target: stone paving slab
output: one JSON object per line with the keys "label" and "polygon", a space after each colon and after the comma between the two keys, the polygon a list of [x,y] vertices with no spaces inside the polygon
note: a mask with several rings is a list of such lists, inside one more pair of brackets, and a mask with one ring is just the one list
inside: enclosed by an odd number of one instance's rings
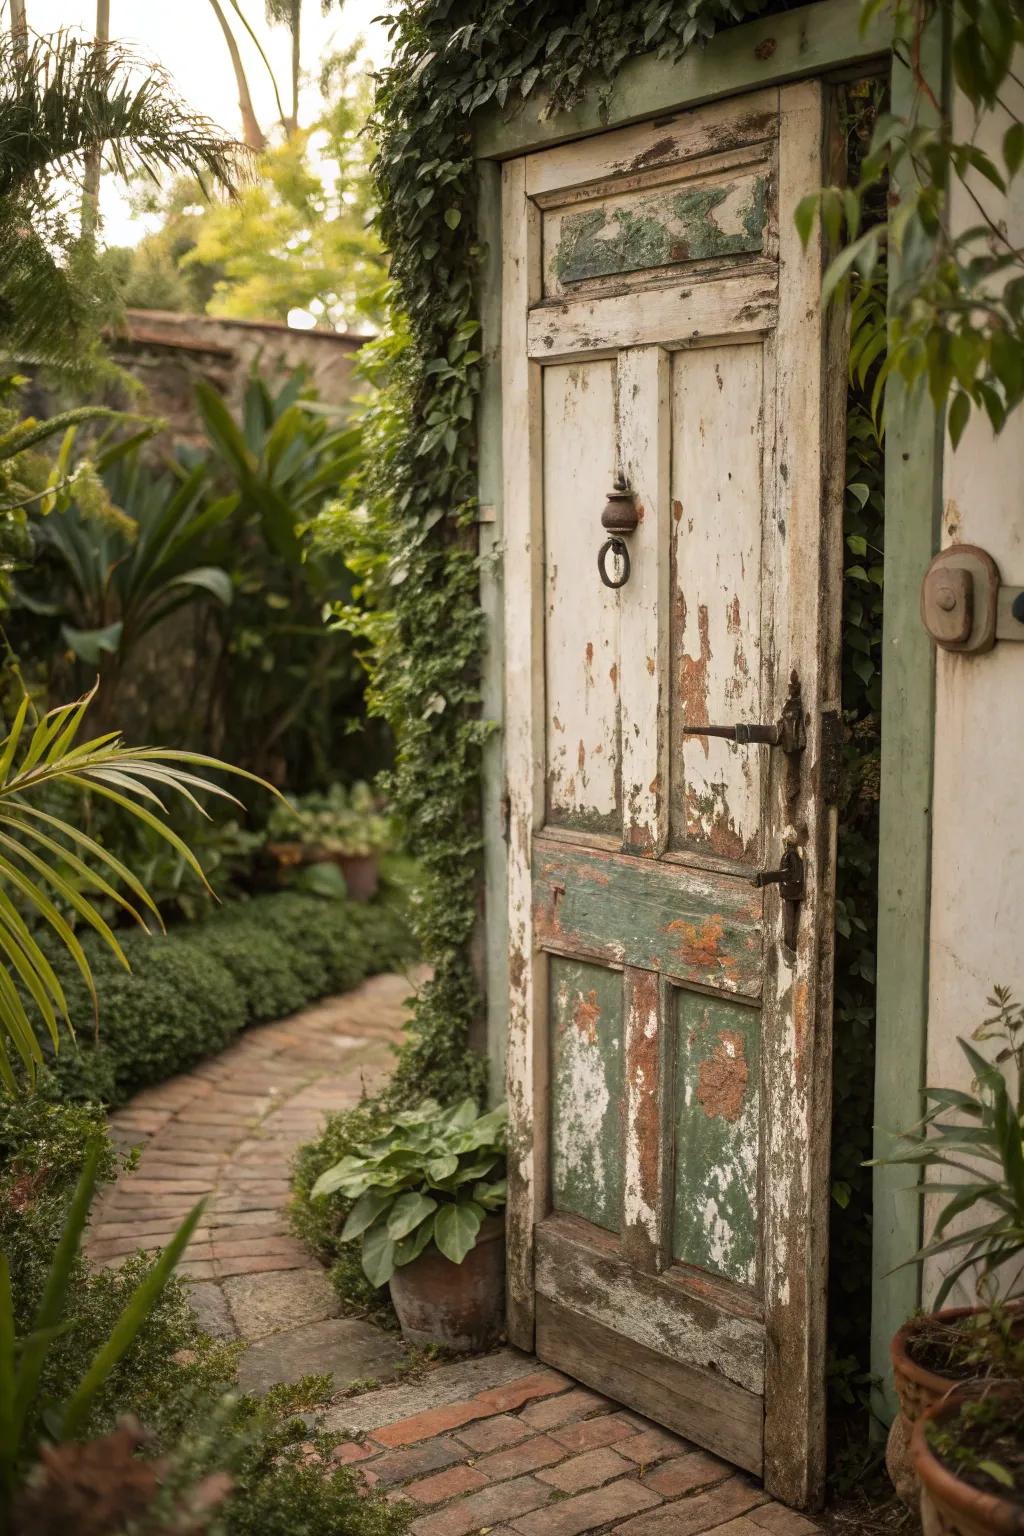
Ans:
{"label": "stone paving slab", "polygon": [[333,1461],[347,1465],[369,1486],[388,1490],[388,1498],[413,1505],[412,1536],[582,1536],[600,1532],[639,1536],[820,1536],[817,1524],[771,1500],[756,1481],[689,1442],[514,1350],[502,1350],[485,1357],[441,1365],[419,1379],[337,1403],[318,1418],[318,1427],[349,1434],[333,1449]]}
{"label": "stone paving slab", "polygon": [[119,1148],[141,1147],[138,1166],[108,1189],[97,1206],[86,1249],[93,1264],[116,1266],[137,1249],[161,1249],[200,1197],[206,1208],[177,1272],[192,1285],[193,1305],[204,1328],[216,1337],[251,1341],[239,1365],[244,1386],[257,1390],[330,1369],[339,1388],[351,1381],[394,1377],[404,1353],[396,1338],[366,1324],[338,1321],[339,1301],[320,1262],[291,1234],[287,1214],[290,1162],[298,1146],[315,1136],[326,1112],[356,1105],[363,1092],[374,1092],[386,1082],[405,1023],[405,1005],[419,978],[384,974],[339,997],[324,1000],[286,1020],[247,1030],[217,1057],[141,1094],[110,1116],[111,1134]]}

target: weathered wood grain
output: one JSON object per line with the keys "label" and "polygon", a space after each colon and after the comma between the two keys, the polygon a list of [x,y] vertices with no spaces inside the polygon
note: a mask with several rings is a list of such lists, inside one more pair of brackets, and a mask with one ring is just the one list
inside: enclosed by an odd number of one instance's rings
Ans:
{"label": "weathered wood grain", "polygon": [[763,518],[764,392],[774,388],[774,378],[764,376],[764,347],[758,343],[674,354],[672,375],[671,600],[671,847],[693,849],[748,863],[762,857],[763,781],[769,749],[685,735],[683,727],[762,720],[762,655],[772,636],[762,634],[762,591],[771,587],[772,569],[763,557]]}
{"label": "weathered wood grain", "polygon": [[761,261],[735,268],[729,275],[703,279],[693,276],[607,296],[549,300],[535,306],[529,315],[527,348],[530,358],[554,362],[593,352],[604,353],[633,346],[659,344],[669,348],[691,346],[723,338],[762,334],[775,325],[777,276],[773,266]]}
{"label": "weathered wood grain", "polygon": [[546,711],[546,818],[554,825],[618,833],[622,825],[619,720],[620,596],[600,583],[595,557],[606,534],[599,521],[617,469],[615,363],[591,359],[543,370],[543,458]]}
{"label": "weathered wood grain", "polygon": [[680,989],[674,990],[675,1078],[674,1190],[671,1251],[674,1258],[751,1286],[757,1282],[759,1193],[760,1015],[754,1008]]}
{"label": "weathered wood grain", "polygon": [[743,878],[708,872],[680,871],[678,867],[591,848],[573,848],[538,835],[534,852],[534,934],[538,947],[557,953],[576,953],[618,965],[626,964],[658,971],[673,979],[692,982],[751,997],[759,996],[761,985],[761,919],[763,896]]}
{"label": "weathered wood grain", "polygon": [[630,539],[632,573],[620,603],[620,734],[624,849],[650,855],[662,853],[667,843],[669,787],[668,766],[668,563],[668,501],[670,466],[669,354],[659,346],[626,350],[617,359],[617,409],[620,469],[635,493],[640,525]]}
{"label": "weathered wood grain", "polygon": [[598,1249],[590,1240],[584,1224],[559,1217],[549,1217],[537,1231],[537,1287],[541,1293],[567,1307],[575,1308],[601,1326],[618,1329],[634,1342],[680,1364],[717,1373],[754,1394],[763,1393],[765,1343],[763,1322],[752,1299],[722,1286],[702,1294],[686,1288],[687,1271],[673,1268],[662,1274],[637,1274],[627,1257],[611,1248]]}
{"label": "weathered wood grain", "polygon": [[530,155],[526,162],[526,193],[543,208],[565,201],[581,188],[589,191],[607,181],[630,184],[630,178],[680,166],[712,155],[717,157],[774,139],[778,131],[778,90],[770,87],[735,100],[716,102],[699,113],[683,113],[659,125],[653,135],[649,121],[615,129],[568,146],[559,146]]}
{"label": "weathered wood grain", "polygon": [[768,214],[766,168],[756,168],[724,173],[655,190],[616,192],[543,216],[545,294],[560,293],[583,281],[762,251]]}
{"label": "weathered wood grain", "polygon": [[663,1099],[667,1080],[666,1061],[669,1034],[664,1021],[664,984],[655,972],[629,968],[624,972],[625,1024],[622,1252],[627,1262],[641,1270],[656,1274],[664,1264],[667,1206],[665,1183],[668,1150]]}
{"label": "weathered wood grain", "polygon": [[509,974],[507,1073],[509,1111],[507,1241],[507,1322],[510,1341],[525,1349],[533,1348],[533,1229],[547,1192],[547,1090],[543,1072],[547,1061],[545,977],[536,975],[531,930],[531,847],[534,828],[542,823],[544,812],[543,586],[541,576],[543,553],[540,434],[540,373],[528,360],[525,345],[526,315],[540,288],[540,238],[538,214],[526,198],[523,161],[513,161],[502,169],[503,292],[502,297],[503,498],[506,536],[505,575],[505,736],[509,817],[508,888]]}
{"label": "weathered wood grain", "polygon": [[537,1315],[538,1346],[544,1359],[595,1389],[625,1401],[649,1417],[758,1476],[763,1466],[763,1399],[713,1374],[676,1363],[661,1353],[643,1347],[613,1328],[603,1326],[543,1295],[538,1297]]}
{"label": "weathered wood grain", "polygon": [[624,1125],[620,1111],[624,1080],[623,975],[595,964],[553,957],[549,965],[549,1009],[551,1046],[550,1113],[552,1202],[556,1211],[573,1213],[604,1229],[618,1232],[622,1222],[624,1171],[623,1149]]}
{"label": "weathered wood grain", "polygon": [[[765,904],[769,935],[762,1031],[763,1070],[762,1143],[765,1170],[762,1245],[767,1338],[765,1480],[773,1495],[800,1508],[818,1503],[823,1489],[825,1440],[824,1394],[830,1080],[832,912],[835,849],[833,816],[822,798],[821,713],[838,704],[839,672],[835,630],[839,614],[841,500],[833,460],[843,452],[841,403],[827,410],[826,380],[845,400],[841,356],[831,354],[819,297],[824,251],[819,230],[804,247],[791,220],[780,220],[780,311],[777,338],[776,418],[770,505],[782,534],[779,567],[774,587],[775,645],[771,706],[781,711],[790,667],[800,673],[808,738],[794,803],[784,762],[773,761],[767,828],[772,848],[779,849],[787,824],[794,828],[805,859],[807,895],[801,907],[795,954],[785,949],[778,895]],[[779,158],[779,207],[789,208],[827,179],[824,88],[817,82],[791,86],[782,94]]]}

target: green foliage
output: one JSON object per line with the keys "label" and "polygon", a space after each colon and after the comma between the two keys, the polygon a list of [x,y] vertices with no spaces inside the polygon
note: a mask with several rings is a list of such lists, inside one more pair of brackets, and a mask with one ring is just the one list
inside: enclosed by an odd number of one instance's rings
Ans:
{"label": "green foliage", "polygon": [[[82,1439],[108,1434],[126,1412],[136,1415],[153,1437],[142,1453],[164,1457],[159,1484],[165,1491],[150,1513],[167,1519],[158,1529],[179,1529],[184,1493],[212,1471],[227,1471],[235,1487],[216,1515],[223,1536],[267,1536],[267,1532],[306,1532],[313,1536],[398,1536],[408,1521],[382,1498],[366,1492],[348,1470],[334,1470],[328,1457],[333,1440],[313,1432],[299,1415],[323,1401],[329,1382],[324,1377],[273,1390],[260,1400],[233,1390],[236,1346],[217,1346],[200,1333],[187,1298],[187,1288],[172,1278],[164,1287],[135,1336],[90,1401],[79,1431]],[[97,1177],[107,1180],[117,1165],[98,1111],[31,1100],[0,1100],[0,1247],[9,1261],[17,1332],[23,1335],[30,1328],[85,1160],[87,1144],[99,1137]],[[112,1336],[129,1300],[154,1265],[140,1254],[116,1270],[89,1271],[79,1255],[68,1267],[66,1314],[75,1322],[50,1340],[22,1448],[56,1428],[53,1416],[41,1420],[39,1405],[62,1402]],[[34,1488],[36,1529],[75,1529],[75,1481],[51,1479],[48,1488]],[[114,1500],[119,1469],[110,1466],[106,1493]],[[307,1449],[311,1441],[322,1459],[310,1462]]]}
{"label": "green foliage", "polygon": [[320,1174],[310,1192],[314,1201],[339,1193],[352,1204],[339,1238],[342,1243],[361,1239],[362,1267],[373,1287],[386,1285],[395,1269],[413,1261],[431,1244],[450,1261],[459,1265],[473,1246],[486,1214],[503,1208],[507,1195],[504,1175],[506,1106],[481,1115],[473,1098],[444,1110],[432,1099],[415,1108],[386,1117],[370,1139]]}
{"label": "green foliage", "polygon": [[286,803],[274,807],[267,823],[267,837],[280,842],[298,842],[305,848],[352,856],[368,855],[385,851],[394,840],[391,826],[371,788],[365,782],[357,782],[349,788],[334,782],[325,793],[313,793],[297,798],[285,797]]}
{"label": "green foliage", "polygon": [[96,1137],[87,1148],[78,1184],[68,1207],[60,1237],[34,1313],[30,1330],[19,1336],[10,1264],[5,1254],[0,1251],[0,1512],[7,1514],[24,1464],[41,1438],[44,1413],[55,1439],[76,1438],[91,1414],[95,1400],[139,1332],[159,1298],[198,1221],[203,1205],[196,1206],[133,1290],[109,1334],[80,1377],[64,1375],[59,1401],[47,1404],[40,1389],[50,1348],[62,1333],[74,1330],[76,1320],[67,1312],[80,1245],[97,1181],[104,1138]]}
{"label": "green foliage", "polygon": [[22,48],[6,28],[0,36],[0,98],[4,103],[4,132],[0,149],[0,351],[10,358],[50,363],[81,371],[97,359],[99,330],[115,308],[113,293],[96,265],[90,245],[78,225],[77,204],[88,157],[102,153],[117,176],[154,178],[163,170],[232,184],[239,167],[238,149],[207,119],[189,110],[160,69],[140,63],[117,42],[99,50],[66,32],[28,39]]}
{"label": "green foliage", "polygon": [[1024,1417],[1024,1371],[1018,1362],[1016,1370],[1000,1387],[964,1401],[950,1413],[928,1423],[926,1433],[929,1446],[940,1461],[959,1479],[986,1493],[1020,1506],[1024,1501],[1024,1458],[1020,1430]]}
{"label": "green foliage", "polygon": [[203,311],[232,318],[286,321],[292,309],[306,311],[321,327],[341,330],[381,320],[381,288],[386,275],[386,257],[372,227],[372,188],[368,171],[373,146],[365,128],[372,91],[369,75],[351,52],[326,58],[319,72],[324,106],[309,128],[291,128],[283,140],[261,154],[239,195],[207,206],[199,185],[180,178],[155,194],[136,199],[141,212],[161,217],[161,227],[134,250],[107,259],[126,304]]}
{"label": "green foliage", "polygon": [[[828,232],[844,245],[825,275],[824,295],[845,293],[852,272],[869,285],[887,260],[900,275],[890,294],[888,354],[877,383],[878,397],[893,372],[910,384],[924,377],[937,410],[945,408],[952,445],[958,444],[973,410],[981,409],[997,434],[1024,398],[1024,255],[1007,227],[1004,199],[1024,163],[1024,133],[1014,55],[1024,41],[1024,18],[1017,0],[974,0],[955,6],[897,0],[892,9],[896,53],[907,63],[911,79],[910,101],[904,114],[881,114],[857,181],[849,188],[831,187],[802,204],[799,217],[804,230],[818,208]],[[954,121],[935,96],[942,89],[923,64],[938,33],[948,24],[953,77],[969,109]],[[888,182],[900,188],[901,199],[880,223],[864,216]],[[953,197],[975,215],[964,228],[951,229],[948,214]],[[863,0],[862,15],[870,19],[883,0]]]}
{"label": "green foliage", "polygon": [[[955,1181],[922,1181],[917,1187],[920,1195],[946,1197],[935,1220],[931,1238],[908,1263],[919,1263],[938,1255],[954,1256],[934,1301],[939,1309],[960,1275],[978,1269],[985,1284],[1006,1264],[1017,1264],[1024,1252],[1024,1007],[1015,1004],[1008,989],[997,987],[988,1002],[995,1012],[972,1032],[973,1041],[1004,1041],[991,1062],[962,1037],[958,1040],[974,1079],[974,1092],[928,1086],[923,1093],[929,1106],[920,1123],[902,1137],[904,1149],[881,1162],[952,1171],[959,1176]],[[955,1218],[972,1214],[974,1223],[948,1231]],[[1011,1062],[1015,1081],[1008,1086],[1001,1067]],[[1014,1272],[1011,1284],[1022,1285],[1022,1276]]]}
{"label": "green foliage", "polygon": [[374,1315],[375,1320],[386,1326],[394,1322],[386,1290],[371,1285],[363,1271],[358,1248],[341,1242],[340,1235],[354,1203],[338,1192],[328,1199],[312,1199],[312,1189],[322,1174],[380,1134],[384,1123],[384,1110],[378,1102],[365,1102],[354,1108],[327,1115],[316,1139],[299,1147],[293,1162],[290,1218],[294,1231],[329,1268],[332,1281],[345,1308]]}
{"label": "green foliage", "polygon": [[[162,1080],[223,1049],[241,1028],[281,1016],[333,992],[349,989],[374,971],[398,968],[412,957],[404,902],[400,892],[386,887],[383,895],[372,903],[354,904],[291,893],[265,895],[216,913],[204,922],[173,930],[165,939],[126,932],[121,943],[132,970],[126,973],[94,936],[81,940],[101,999],[98,1035],[64,1047],[49,1066],[60,1093],[69,1098],[123,1102],[139,1089]],[[65,966],[57,966],[72,1013],[89,1002],[83,981]]]}
{"label": "green foliage", "polygon": [[252,776],[201,755],[165,749],[125,747],[115,732],[84,741],[78,740],[91,696],[50,711],[28,729],[31,700],[23,694],[0,748],[0,870],[8,892],[0,894],[0,1080],[8,1091],[18,1091],[11,1058],[19,1059],[31,1081],[44,1056],[36,1031],[46,1034],[54,1051],[60,1042],[60,1022],[74,1028],[65,990],[31,924],[37,924],[71,958],[96,1013],[97,991],[88,958],[64,912],[73,911],[121,966],[128,966],[121,944],[92,897],[99,893],[145,930],[148,917],[159,919],[153,899],[134,873],[72,821],[55,815],[46,807],[47,795],[62,788],[89,792],[113,804],[125,816],[139,821],[174,848],[202,883],[204,875],[193,853],[167,823],[159,791],[197,804],[194,789],[234,800],[223,788],[193,771],[198,768]]}

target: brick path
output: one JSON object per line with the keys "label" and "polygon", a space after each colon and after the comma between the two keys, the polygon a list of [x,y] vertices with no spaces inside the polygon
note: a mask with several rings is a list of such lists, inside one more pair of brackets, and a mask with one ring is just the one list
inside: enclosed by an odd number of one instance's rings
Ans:
{"label": "brick path", "polygon": [[[467,1397],[367,1430],[339,1444],[332,1455],[341,1463],[356,1464],[366,1483],[391,1489],[390,1497],[409,1501],[421,1511],[410,1528],[414,1536],[465,1536],[485,1530],[492,1536],[577,1536],[597,1532],[619,1532],[626,1536],[693,1536],[713,1530],[716,1536],[817,1536],[818,1526],[770,1499],[755,1481],[693,1445],[523,1356],[522,1374]],[[363,1421],[373,1423],[373,1400],[388,1400],[386,1392],[356,1400]],[[335,1423],[344,1425],[345,1407],[338,1406]]]}
{"label": "brick path", "polygon": [[[138,1168],[118,1178],[96,1210],[87,1248],[93,1262],[115,1265],[138,1248],[159,1249],[199,1197],[207,1195],[207,1208],[180,1267],[204,1327],[214,1334],[249,1341],[240,1366],[241,1385],[251,1390],[331,1369],[339,1389],[355,1378],[393,1376],[403,1350],[394,1337],[358,1320],[338,1318],[338,1298],[318,1261],[291,1235],[286,1216],[290,1162],[296,1146],[316,1135],[326,1110],[351,1106],[386,1080],[401,1032],[409,979],[382,975],[286,1020],[245,1032],[224,1054],[140,1095],[110,1118],[119,1145],[143,1147]],[[523,1355],[507,1350],[481,1358],[440,1365],[419,1380],[338,1401],[324,1412],[322,1426],[340,1437],[333,1456],[421,1511],[412,1524],[412,1536],[584,1536],[595,1532],[650,1536],[816,1536],[818,1526],[770,1500],[756,1482],[705,1452]]]}
{"label": "brick path", "polygon": [[411,982],[404,976],[375,976],[350,993],[327,1000],[285,1020],[246,1031],[221,1055],[139,1095],[111,1116],[111,1131],[121,1147],[143,1146],[137,1170],[121,1176],[103,1198],[95,1214],[87,1249],[92,1262],[114,1264],[139,1248],[163,1247],[198,1198],[207,1196],[207,1207],[177,1273],[192,1282],[193,1302],[206,1329],[219,1336],[255,1340],[334,1317],[338,1302],[323,1267],[291,1234],[286,1215],[290,1161],[297,1146],[316,1135],[326,1111],[356,1105],[363,1089],[373,1092],[385,1082],[393,1060],[391,1045],[399,1041]]}

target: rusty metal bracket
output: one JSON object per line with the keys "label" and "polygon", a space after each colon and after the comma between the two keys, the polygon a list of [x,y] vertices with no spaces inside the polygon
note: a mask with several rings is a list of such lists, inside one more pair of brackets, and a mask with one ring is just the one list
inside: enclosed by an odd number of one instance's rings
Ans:
{"label": "rusty metal bracket", "polygon": [[761,888],[774,884],[778,885],[783,909],[783,943],[789,951],[795,950],[800,903],[804,900],[806,893],[806,878],[804,858],[791,829],[787,829],[785,836],[786,845],[778,869],[759,871],[751,880],[751,886]]}
{"label": "rusty metal bracket", "polygon": [[998,639],[1024,641],[1024,587],[1004,585],[995,561],[987,551],[975,545],[953,545],[935,556],[924,576],[921,592],[921,615],[924,626],[935,643],[947,651],[963,654],[983,654],[992,649]]}
{"label": "rusty metal bracket", "polygon": [[806,737],[801,688],[798,676],[795,670],[790,675],[789,692],[779,720],[774,723],[737,723],[730,725],[682,726],[683,735],[697,735],[724,739],[740,745],[761,744],[779,748],[788,755],[797,755],[805,749]]}

